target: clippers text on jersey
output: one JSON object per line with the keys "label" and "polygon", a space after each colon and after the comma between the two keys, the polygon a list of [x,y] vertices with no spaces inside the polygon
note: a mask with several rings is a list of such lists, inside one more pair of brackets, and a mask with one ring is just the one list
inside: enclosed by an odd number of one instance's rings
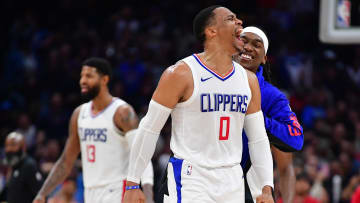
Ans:
{"label": "clippers text on jersey", "polygon": [[248,104],[248,96],[246,95],[232,94],[220,94],[216,93],[212,94],[208,93],[204,93],[200,95],[201,99],[201,112],[202,112],[225,111],[246,113],[247,108]]}
{"label": "clippers text on jersey", "polygon": [[83,141],[87,141],[102,142],[106,142],[107,140],[107,134],[106,136],[107,129],[105,128],[79,128],[79,134],[82,142]]}

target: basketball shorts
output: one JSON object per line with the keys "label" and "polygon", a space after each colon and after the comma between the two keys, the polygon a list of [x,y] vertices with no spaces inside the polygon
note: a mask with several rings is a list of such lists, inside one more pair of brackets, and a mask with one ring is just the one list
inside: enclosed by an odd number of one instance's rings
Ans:
{"label": "basketball shorts", "polygon": [[109,184],[102,186],[89,188],[85,188],[84,196],[85,200],[85,203],[120,203],[122,202],[125,191],[126,180],[122,181]]}
{"label": "basketball shorts", "polygon": [[194,165],[184,160],[173,157],[171,157],[168,166],[167,182],[169,195],[164,195],[164,203],[219,203],[242,203],[245,201],[244,192],[244,182],[242,169],[240,164],[231,167],[211,168],[205,168]]}

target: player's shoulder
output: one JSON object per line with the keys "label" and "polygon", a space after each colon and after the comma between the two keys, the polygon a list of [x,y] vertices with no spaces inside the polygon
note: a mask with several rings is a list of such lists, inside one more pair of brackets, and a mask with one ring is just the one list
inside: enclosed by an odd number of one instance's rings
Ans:
{"label": "player's shoulder", "polygon": [[82,104],[76,107],[72,114],[72,117],[77,119],[81,111],[81,110],[86,103],[85,103],[83,104]]}
{"label": "player's shoulder", "polygon": [[115,112],[115,116],[125,116],[132,112],[134,112],[134,108],[129,104],[125,102],[125,103],[122,104],[117,107]]}
{"label": "player's shoulder", "polygon": [[163,75],[163,77],[167,77],[173,79],[180,79],[184,77],[187,77],[190,73],[191,75],[191,70],[188,64],[181,60],[179,61],[173,65],[168,67],[164,72]]}
{"label": "player's shoulder", "polygon": [[130,116],[128,115],[136,115],[136,113],[133,107],[133,106],[123,100],[119,99],[116,101],[118,102],[118,106],[117,106],[115,111],[114,118],[115,120],[120,118],[126,118]]}
{"label": "player's shoulder", "polygon": [[246,69],[245,69],[247,76],[250,87],[254,86],[252,85],[257,85],[258,87],[258,80],[256,74],[251,71],[250,71]]}
{"label": "player's shoulder", "polygon": [[256,74],[249,70],[245,69],[247,75],[250,81],[251,78],[251,80],[255,80],[256,79],[257,81],[257,77]]}
{"label": "player's shoulder", "polygon": [[183,61],[178,61],[177,63],[167,68],[163,73],[160,79],[159,85],[160,83],[164,87],[173,87],[175,86],[181,88],[187,87],[188,85],[192,84],[192,73],[190,67]]}

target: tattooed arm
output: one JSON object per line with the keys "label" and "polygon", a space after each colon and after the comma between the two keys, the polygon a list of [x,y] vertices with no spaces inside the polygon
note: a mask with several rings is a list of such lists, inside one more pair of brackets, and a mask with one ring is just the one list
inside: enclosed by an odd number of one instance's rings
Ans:
{"label": "tattooed arm", "polygon": [[78,136],[77,125],[77,121],[80,110],[79,106],[73,113],[71,117],[69,128],[69,136],[66,143],[65,148],[62,154],[53,167],[44,184],[41,188],[35,199],[32,203],[45,203],[46,196],[50,194],[55,188],[58,184],[62,183],[69,174],[77,157],[80,152],[80,145]]}
{"label": "tattooed arm", "polygon": [[[114,117],[114,122],[116,126],[124,132],[126,133],[137,128],[139,123],[139,120],[135,112],[131,106],[129,105],[121,105],[117,110]],[[144,173],[142,178],[144,178],[146,182],[143,182],[142,187],[144,193],[146,197],[146,202],[149,203],[155,202],[153,200],[153,171],[152,164],[149,164]],[[128,133],[126,136],[130,146],[133,142],[135,138],[135,133]]]}
{"label": "tattooed arm", "polygon": [[114,122],[117,128],[118,128],[124,132],[125,134],[129,131],[137,128],[139,123],[139,120],[134,110],[133,109],[130,105],[126,104],[127,105],[123,105],[119,106],[114,116]]}

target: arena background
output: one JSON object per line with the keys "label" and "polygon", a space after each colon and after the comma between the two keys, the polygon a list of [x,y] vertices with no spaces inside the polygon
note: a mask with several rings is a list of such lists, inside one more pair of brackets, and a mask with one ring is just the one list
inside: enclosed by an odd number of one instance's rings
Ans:
{"label": "arena background", "polygon": [[[305,141],[303,150],[295,155],[296,174],[306,174],[298,185],[297,195],[305,193],[325,202],[349,202],[360,182],[359,170],[360,161],[360,45],[334,45],[324,44],[319,41],[319,2],[315,0],[305,0],[199,1],[134,1],[64,0],[52,1],[38,0],[32,1],[6,0],[0,2],[1,29],[0,34],[0,138],[2,157],[4,138],[10,131],[17,130],[25,134],[28,154],[35,158],[44,175],[46,176],[62,151],[67,134],[69,118],[75,107],[81,104],[78,81],[82,60],[93,56],[106,57],[113,65],[114,79],[110,85],[112,94],[123,99],[132,104],[140,117],[146,112],[149,100],[163,70],[180,59],[194,52],[200,51],[201,47],[192,34],[192,19],[199,10],[209,5],[218,4],[226,6],[236,13],[244,21],[244,26],[255,25],[264,29],[270,41],[268,56],[272,69],[272,82],[286,94],[304,129]],[[155,199],[160,202],[157,193],[160,176],[169,156],[170,125],[163,129],[153,160],[155,171]],[[56,192],[68,186],[67,195],[73,195],[77,202],[83,202],[82,196],[81,165],[79,161],[67,182],[76,187],[72,188],[68,185],[59,186]],[[351,24],[360,25],[359,5],[358,1],[352,1]],[[5,186],[7,172],[6,166],[0,165],[0,191]]]}

